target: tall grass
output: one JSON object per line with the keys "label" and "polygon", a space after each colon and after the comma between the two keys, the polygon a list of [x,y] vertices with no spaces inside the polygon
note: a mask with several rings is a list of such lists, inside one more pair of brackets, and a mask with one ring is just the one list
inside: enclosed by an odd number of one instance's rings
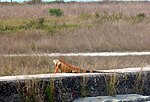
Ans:
{"label": "tall grass", "polygon": [[52,79],[51,78],[49,82],[45,82],[39,79],[30,79],[32,80],[19,81],[19,79],[16,83],[16,87],[19,97],[19,101],[22,102],[22,101],[25,102],[38,102],[36,101],[43,102],[45,101],[50,102],[54,102],[54,84]]}
{"label": "tall grass", "polygon": [[54,66],[52,62],[52,60],[57,58],[60,59],[61,59],[71,64],[79,67],[84,69],[91,70],[102,70],[120,68],[134,67],[138,67],[149,66],[150,64],[150,56],[127,56],[125,57],[14,57],[8,58],[4,57],[0,57],[0,76],[13,75],[19,75],[30,74],[34,74],[53,73],[54,71]]}
{"label": "tall grass", "polygon": [[115,96],[116,94],[116,88],[117,78],[115,73],[113,73],[110,77],[110,78],[106,85],[107,85],[107,89],[110,96]]}
{"label": "tall grass", "polygon": [[1,69],[0,67],[1,72],[0,72],[2,76],[5,75],[14,75],[23,74],[21,75],[28,74],[36,74],[49,73],[53,72],[53,64],[51,62],[53,61],[47,58],[37,57],[38,58],[34,57],[22,57],[6,58],[2,58],[1,56],[0,61],[0,65]]}
{"label": "tall grass", "polygon": [[[149,11],[149,3],[141,3],[135,2],[137,3],[105,3],[101,4],[95,3],[74,3],[66,4],[68,3],[57,4],[53,4],[23,5],[0,5],[0,50],[0,54],[23,53],[39,53],[62,52],[83,52],[114,51],[149,51],[150,49],[149,42],[150,44],[150,32],[149,28],[150,24]],[[48,11],[51,8],[56,8],[60,9],[64,12],[64,16],[60,17],[54,17],[49,14]]]}

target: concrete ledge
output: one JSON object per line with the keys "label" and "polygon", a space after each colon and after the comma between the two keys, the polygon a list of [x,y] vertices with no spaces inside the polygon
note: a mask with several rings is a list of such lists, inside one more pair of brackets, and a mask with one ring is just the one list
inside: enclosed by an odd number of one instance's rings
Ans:
{"label": "concrete ledge", "polygon": [[122,95],[108,96],[104,96],[90,97],[80,98],[73,101],[74,102],[149,102],[150,100],[150,96],[144,96],[137,94],[124,94],[126,95]]}
{"label": "concrete ledge", "polygon": [[102,71],[105,73],[81,73],[77,74],[71,73],[47,74],[31,75],[9,76],[6,76],[0,77],[0,102],[11,102],[36,101],[45,101],[43,102],[52,101],[60,102],[62,101],[69,102],[81,97],[85,97],[104,96],[111,95],[113,96],[117,94],[135,94],[150,95],[150,69],[149,67],[145,67],[143,68],[129,69],[131,70],[127,69],[116,70]]}

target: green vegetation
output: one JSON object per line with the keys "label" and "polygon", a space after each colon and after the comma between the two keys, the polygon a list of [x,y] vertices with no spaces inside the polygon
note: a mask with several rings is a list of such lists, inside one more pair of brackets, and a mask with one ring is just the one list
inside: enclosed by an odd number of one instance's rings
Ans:
{"label": "green vegetation", "polygon": [[40,83],[40,81],[36,79],[31,79],[33,80],[25,80],[24,84],[23,84],[18,81],[16,85],[17,85],[16,88],[17,88],[17,92],[18,92],[20,97],[20,101],[27,102],[32,102],[43,101],[43,97],[44,99],[43,94],[43,90],[45,89],[41,89],[44,87],[42,86],[41,88],[39,81]]}
{"label": "green vegetation", "polygon": [[82,97],[86,97],[88,92],[89,92],[89,91],[86,84],[88,79],[90,78],[87,77],[83,77],[82,81],[80,82],[81,86],[80,90],[81,96]]}
{"label": "green vegetation", "polygon": [[136,77],[135,84],[136,82],[135,87],[135,91],[138,93],[142,93],[144,89],[143,85],[144,87],[144,81],[143,83],[144,77],[144,72],[143,74],[142,69],[141,67],[141,72],[138,72],[140,73],[136,75]]}
{"label": "green vegetation", "polygon": [[146,14],[144,13],[140,13],[135,16],[132,16],[130,20],[131,20],[132,23],[139,23],[143,21],[146,17]]}
{"label": "green vegetation", "polygon": [[50,8],[49,11],[49,13],[50,15],[58,17],[63,16],[64,12],[60,9],[58,8],[54,9]]}
{"label": "green vegetation", "polygon": [[109,81],[107,83],[107,89],[110,96],[112,96],[116,95],[116,86],[117,78],[116,80],[116,75],[115,72],[112,76],[111,74]]}
{"label": "green vegetation", "polygon": [[20,101],[27,102],[35,102],[39,101],[42,102],[46,99],[44,98],[47,98],[48,102],[54,102],[54,100],[53,93],[54,93],[53,89],[54,89],[53,81],[52,78],[49,85],[44,84],[46,83],[44,82],[40,81],[42,80],[35,79],[31,79],[33,80],[25,80],[25,82],[21,82],[21,84],[18,80],[16,84],[17,91],[19,95],[20,99]]}
{"label": "green vegetation", "polygon": [[38,3],[42,3],[42,0],[32,0],[27,3],[34,3],[32,4]]}
{"label": "green vegetation", "polygon": [[48,98],[48,101],[50,102],[54,102],[54,98],[53,93],[54,93],[53,88],[54,90],[54,85],[53,80],[50,80],[50,86],[49,84],[46,88],[46,94]]}
{"label": "green vegetation", "polygon": [[52,32],[57,31],[62,29],[66,29],[75,28],[79,26],[78,24],[71,24],[61,23],[63,24],[56,22],[58,21],[54,22],[50,20],[46,20],[45,18],[39,18],[37,19],[32,20],[27,20],[19,19],[19,22],[18,20],[14,21],[16,20],[0,20],[1,24],[0,25],[0,32],[15,32],[13,33],[21,31],[36,29],[34,30],[41,30],[47,32]]}
{"label": "green vegetation", "polygon": [[109,14],[106,12],[99,14],[101,13],[96,12],[95,14],[96,18],[99,18],[99,20],[107,22],[105,21],[117,21],[123,18],[123,14],[121,13],[117,13]]}

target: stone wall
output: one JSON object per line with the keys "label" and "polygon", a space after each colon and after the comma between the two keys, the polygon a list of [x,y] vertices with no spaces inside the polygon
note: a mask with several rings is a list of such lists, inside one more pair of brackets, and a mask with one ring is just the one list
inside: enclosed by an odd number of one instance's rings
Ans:
{"label": "stone wall", "polygon": [[48,102],[53,102],[51,101],[60,102],[69,102],[81,97],[89,97],[98,96],[111,95],[113,96],[117,94],[135,94],[150,95],[150,71],[142,71],[138,72],[129,72],[121,73],[117,72],[105,73],[94,73],[74,74],[66,73],[51,75],[53,74],[47,74],[46,77],[33,77],[32,75],[28,77],[26,76],[22,78],[19,78],[23,76],[19,76],[15,79],[14,77],[11,81],[11,76],[5,80],[4,81],[5,77],[1,78],[0,79],[0,102],[43,102],[41,101]]}

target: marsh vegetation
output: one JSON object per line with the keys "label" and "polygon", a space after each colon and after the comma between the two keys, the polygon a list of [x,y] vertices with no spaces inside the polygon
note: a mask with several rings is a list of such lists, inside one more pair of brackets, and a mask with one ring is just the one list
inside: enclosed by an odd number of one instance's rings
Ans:
{"label": "marsh vegetation", "polygon": [[0,5],[0,54],[25,53],[39,53],[62,52],[90,52],[113,51],[150,51],[150,45],[149,47],[150,42],[149,37],[150,39],[150,29],[149,31],[150,23],[150,16],[149,9],[150,3],[141,3],[137,2],[133,3],[128,3],[71,3],[49,4],[41,4],[31,5],[27,4],[13,5]]}

